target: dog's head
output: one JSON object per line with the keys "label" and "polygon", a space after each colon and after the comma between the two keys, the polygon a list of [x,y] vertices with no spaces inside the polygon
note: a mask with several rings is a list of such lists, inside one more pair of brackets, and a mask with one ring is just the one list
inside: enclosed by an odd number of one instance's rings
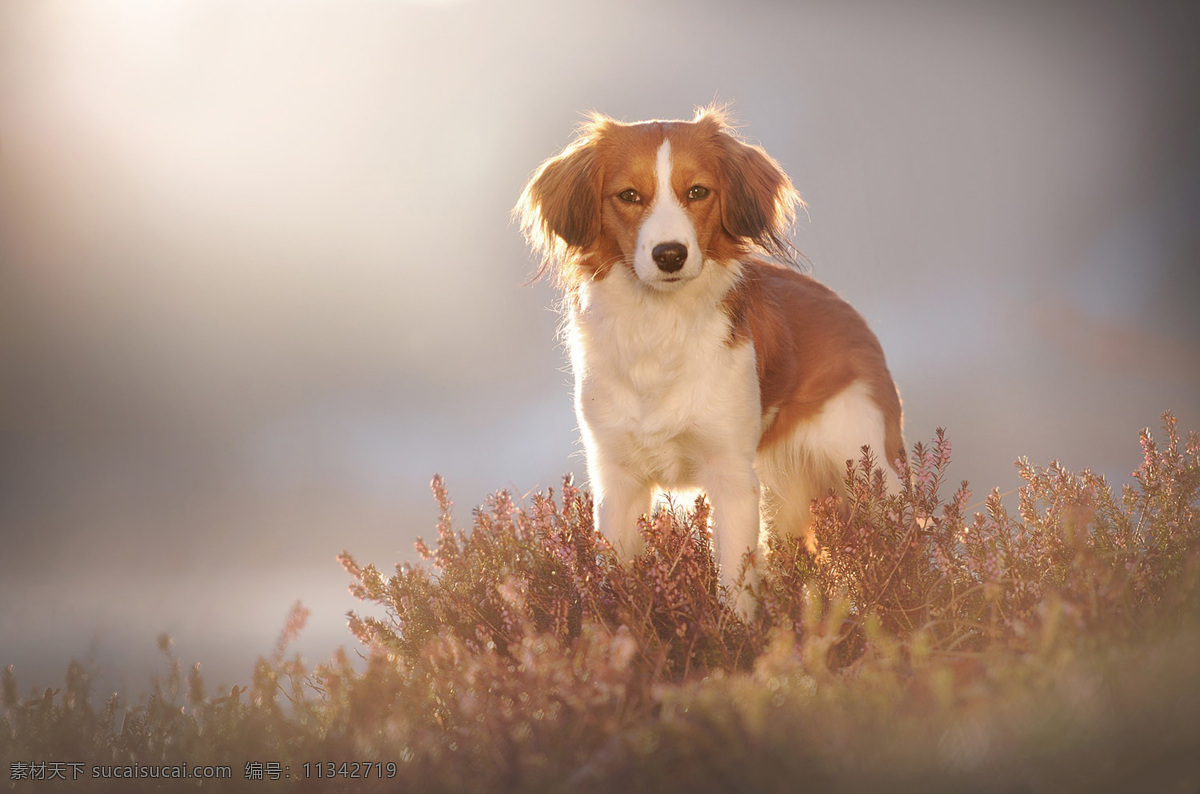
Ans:
{"label": "dog's head", "polygon": [[550,269],[567,288],[583,279],[604,279],[613,267],[629,267],[647,286],[667,292],[697,277],[705,266],[733,262],[757,248],[786,263],[795,263],[795,252],[786,236],[800,198],[780,166],[760,148],[738,139],[721,109],[712,107],[699,110],[692,121],[652,121],[627,124],[594,114],[563,152],[543,163],[526,186],[515,211],[530,242],[544,257],[539,276]]}

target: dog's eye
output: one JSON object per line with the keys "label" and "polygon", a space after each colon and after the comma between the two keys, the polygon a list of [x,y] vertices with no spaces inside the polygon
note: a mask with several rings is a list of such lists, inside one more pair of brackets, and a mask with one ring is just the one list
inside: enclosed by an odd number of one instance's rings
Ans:
{"label": "dog's eye", "polygon": [[630,188],[623,191],[618,194],[618,198],[627,203],[641,203],[641,196],[634,189]]}
{"label": "dog's eye", "polygon": [[703,199],[709,195],[710,191],[708,188],[700,185],[695,185],[689,189],[686,195],[687,199],[691,201],[699,200]]}

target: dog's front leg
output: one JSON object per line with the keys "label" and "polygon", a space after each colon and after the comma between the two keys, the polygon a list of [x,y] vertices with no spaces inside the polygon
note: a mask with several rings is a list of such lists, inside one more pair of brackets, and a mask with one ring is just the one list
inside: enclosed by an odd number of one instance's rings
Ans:
{"label": "dog's front leg", "polygon": [[743,572],[744,555],[758,548],[760,528],[760,484],[751,464],[711,469],[705,478],[704,487],[713,510],[715,555],[720,571],[720,582],[732,600],[734,609],[743,620],[749,620],[753,613],[754,603],[748,587],[758,581],[758,568],[752,565]]}
{"label": "dog's front leg", "polygon": [[653,500],[653,486],[648,480],[635,476],[622,467],[597,460],[592,455],[589,460],[589,468],[594,500],[594,516],[596,527],[612,545],[619,559],[626,563],[644,551],[645,542],[637,526],[638,519],[651,511]]}

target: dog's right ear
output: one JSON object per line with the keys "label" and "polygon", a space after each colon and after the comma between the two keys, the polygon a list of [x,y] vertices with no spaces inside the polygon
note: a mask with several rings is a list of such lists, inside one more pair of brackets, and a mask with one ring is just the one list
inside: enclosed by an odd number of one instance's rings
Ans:
{"label": "dog's right ear", "polygon": [[599,235],[601,222],[600,189],[601,174],[597,164],[595,135],[585,127],[584,132],[561,153],[543,163],[526,186],[514,210],[514,214],[520,221],[521,228],[532,247],[543,255],[542,265],[535,277],[540,277],[548,268],[560,263],[570,254],[590,247]]}

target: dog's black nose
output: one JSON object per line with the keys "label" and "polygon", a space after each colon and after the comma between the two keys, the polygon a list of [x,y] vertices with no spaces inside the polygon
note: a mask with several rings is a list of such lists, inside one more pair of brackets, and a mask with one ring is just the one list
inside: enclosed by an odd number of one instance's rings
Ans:
{"label": "dog's black nose", "polygon": [[687,248],[683,244],[676,242],[657,244],[652,251],[652,257],[662,272],[673,273],[679,271],[683,267],[687,257]]}

